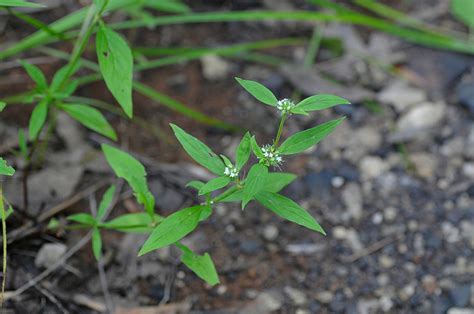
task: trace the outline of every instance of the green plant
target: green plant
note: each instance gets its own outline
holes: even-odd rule
[[[285,123],[292,114],[307,115],[311,112],[326,109],[337,105],[348,104],[348,100],[332,95],[317,95],[309,97],[295,104],[289,99],[278,100],[272,92],[258,82],[237,78],[238,83],[259,101],[278,110],[281,116],[273,142],[262,146],[258,144],[255,137],[248,132],[244,134],[236,150],[234,158],[214,153],[208,146],[176,125],[170,124],[177,139],[191,158],[216,176],[207,182],[191,181],[186,185],[196,190],[199,196],[203,197],[202,203],[179,210],[166,217],[157,216],[154,210],[155,199],[148,189],[145,168],[137,159],[113,146],[103,144],[102,149],[109,164],[119,178],[126,180],[132,189],[137,200],[144,208],[144,213],[125,214],[109,221],[102,221],[103,214],[110,203],[113,186],[106,192],[96,216],[88,214],[77,214],[69,217],[69,220],[79,223],[79,227],[93,228],[93,248],[95,257],[100,258],[101,245],[100,230],[109,229],[125,232],[137,232],[150,234],[148,238],[139,250],[139,256],[173,244],[182,251],[181,261],[197,275],[211,285],[217,284],[219,280],[215,267],[209,254],[197,255],[179,241],[193,231],[199,224],[210,216],[216,204],[222,202],[236,202],[241,204],[242,211],[250,201],[256,201],[282,218],[322,234],[326,234],[318,222],[302,207],[279,192],[297,177],[293,174],[281,172],[272,172],[271,169],[280,168],[286,156],[301,153],[318,143],[335,129],[345,118],[333,120],[289,136],[280,144]],[[256,159],[251,157],[252,152]],[[223,191],[216,195],[218,190]]]

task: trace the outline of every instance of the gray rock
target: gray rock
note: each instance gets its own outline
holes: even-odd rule
[[[330,291],[324,291],[316,293],[315,298],[318,302],[325,304],[327,304],[331,303],[334,298],[334,294]]]
[[[450,308],[447,312],[447,314],[474,314],[474,308],[458,308],[454,307],[456,308]]]
[[[42,246],[38,252],[35,258],[35,265],[38,267],[45,267],[45,268],[50,266],[56,262],[66,253],[67,249],[66,245],[59,243],[47,243]]]
[[[289,286],[285,286],[284,289],[284,291],[292,301],[295,305],[301,306],[307,303],[307,298],[304,292],[302,291]]]
[[[283,296],[279,292],[275,291],[264,291],[258,295],[256,299],[248,304],[242,309],[238,311],[238,313],[245,314],[261,314],[272,313],[279,310],[282,306],[283,302]]]
[[[389,170],[390,167],[388,163],[384,162],[384,160],[379,157],[375,156],[366,156],[360,161],[359,166],[359,170],[361,173],[362,177],[368,180],[373,179],[379,176],[388,170]]]
[[[342,199],[350,216],[357,221],[362,217],[363,211],[363,203],[362,194],[360,186],[356,183],[349,183],[342,192]]]
[[[461,285],[455,287],[449,291],[449,296],[450,294],[452,301],[453,299],[454,306],[459,307],[464,307],[468,305],[470,301],[471,293],[471,285],[469,284],[464,284],[466,285]]]
[[[263,230],[263,236],[266,240],[270,241],[274,241],[278,236],[279,232],[277,227],[274,225],[266,225]]]
[[[307,254],[314,254],[319,252],[323,252],[326,248],[326,244],[323,243],[319,244],[304,243],[302,244],[288,244],[285,249],[288,252],[296,255]]]
[[[417,153],[409,156],[410,161],[413,163],[417,175],[424,179],[434,179],[435,171],[437,167],[438,163],[436,158],[432,154],[424,153]]]
[[[201,62],[204,77],[209,80],[218,80],[223,78],[227,76],[229,72],[231,67],[229,63],[225,60],[215,55],[210,54],[210,55],[203,56],[200,60]]]
[[[389,85],[380,92],[377,96],[377,100],[382,103],[387,103],[393,105],[398,113],[404,111],[413,105],[423,102],[427,100],[427,96],[425,91],[421,89],[410,86],[406,81],[402,80],[396,80]]]
[[[474,162],[469,162],[464,164],[462,169],[463,175],[467,177],[467,178],[474,179]]]
[[[415,106],[402,115],[400,119],[397,122],[397,132],[390,135],[389,140],[392,142],[397,142],[410,140],[429,134],[430,130],[439,126],[444,118],[446,110],[446,104],[439,102],[437,103],[423,103]]]

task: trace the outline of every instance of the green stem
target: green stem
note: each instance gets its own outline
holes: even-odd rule
[[[273,146],[274,149],[277,149],[282,132],[283,128],[287,115],[288,114],[284,113],[281,118],[279,126],[275,140]]]
[[[241,189],[244,187],[241,185],[235,185],[230,188],[214,198],[212,200],[213,203],[217,203],[229,196]]]

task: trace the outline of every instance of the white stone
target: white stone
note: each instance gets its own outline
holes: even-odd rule
[[[445,116],[446,107],[444,103],[422,103],[414,107],[401,117],[397,123],[398,130],[404,131],[408,131],[412,130],[415,131],[428,129],[437,126]]]
[[[397,112],[401,112],[413,105],[426,101],[427,96],[424,90],[410,86],[406,81],[401,80],[397,80],[392,83],[381,91],[377,96],[377,100],[382,103],[386,103],[390,104],[394,106]]]
[[[224,78],[227,76],[230,70],[230,64],[223,59],[213,54],[204,56],[200,60],[202,65],[203,73],[204,77],[209,80],[216,80]]]
[[[66,252],[68,248],[64,244],[60,243],[47,243],[42,246],[38,252],[35,259],[35,265],[38,267],[49,267],[60,259]]]
[[[359,169],[363,177],[367,179],[372,179],[377,177],[388,170],[389,169],[389,165],[383,161],[380,157],[374,156],[366,156],[360,161],[359,165]]]

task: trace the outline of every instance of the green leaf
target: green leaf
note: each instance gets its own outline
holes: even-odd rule
[[[319,224],[306,210],[301,207],[296,203],[290,199],[282,195],[271,192],[261,191],[255,198],[264,206],[271,210],[278,215],[283,218],[290,221],[305,227],[311,230],[319,232],[326,236],[325,232]]]
[[[258,100],[263,103],[272,106],[276,106],[278,100],[277,99],[273,93],[267,88],[261,84],[257,82],[254,81],[241,79],[236,77],[237,82],[248,92]]]
[[[145,6],[159,11],[169,13],[182,14],[191,12],[191,9],[186,5],[180,1],[169,0],[165,1],[163,0],[159,1],[153,0],[145,0]]]
[[[198,255],[193,252],[187,247],[181,244],[177,244],[183,253],[181,257],[181,261],[191,270],[199,277],[205,281],[210,285],[213,286],[219,283],[218,275],[213,262],[208,252],[203,255]]]
[[[94,256],[98,262],[100,260],[102,253],[102,241],[100,231],[98,228],[93,228],[92,235],[92,247]]]
[[[65,104],[60,106],[62,110],[63,110],[73,118],[82,124],[86,127],[92,130],[113,140],[117,140],[117,136],[114,130],[100,111],[94,108],[87,105],[77,104]]]
[[[260,159],[264,157],[262,151],[260,147],[257,143],[255,137],[256,136],[252,136],[250,140],[251,142],[251,146],[252,150],[256,157],[258,157]]]
[[[217,155],[206,145],[196,138],[189,134],[179,127],[173,124],[169,124],[173,130],[176,137],[190,157],[191,157],[199,164],[208,169],[215,174],[220,176],[224,174],[224,164],[218,155]]]
[[[108,88],[123,109],[130,119],[133,115],[132,92],[133,59],[131,51],[127,43],[119,34],[105,26],[101,26],[97,34],[96,41],[96,49],[101,73]]]
[[[231,181],[232,180],[228,177],[219,177],[211,180],[199,189],[199,195],[203,195],[214,191],[222,188],[228,185]]]
[[[131,233],[150,233],[153,229],[152,225],[152,221],[150,217],[147,213],[131,213],[119,216],[109,221],[105,222],[100,225],[102,229],[103,228],[110,229],[122,232]],[[163,218],[155,214],[155,222],[159,222],[163,220]]]
[[[236,169],[240,171],[242,167],[246,164],[250,156],[251,148],[251,137],[249,132],[247,132],[243,137],[238,146],[236,152]]]
[[[69,71],[70,66],[71,65],[67,64],[58,70],[53,77],[50,87],[50,89],[53,94],[57,92],[62,92],[62,90],[68,89],[67,86],[71,84],[73,84],[69,82],[70,78],[64,83],[63,82],[67,74],[71,76],[79,69],[81,65],[79,61],[72,69],[70,73],[68,73]],[[62,87],[61,84],[65,84]]]
[[[0,102],[0,112],[1,112],[6,108],[7,104],[5,102],[1,101]]]
[[[333,131],[345,118],[345,117],[339,119],[333,120],[309,129],[299,132],[291,136],[282,143],[278,149],[279,153],[283,155],[287,155],[299,153],[304,151],[314,145],[318,143]]]
[[[265,191],[277,193],[281,191],[285,187],[293,181],[297,176],[290,173],[273,172],[269,173],[265,177],[265,182],[263,183],[263,187],[262,191]],[[242,200],[243,195],[243,191],[244,190],[240,189],[221,200],[223,202],[237,202]]]
[[[37,8],[44,7],[44,5],[42,4],[35,3],[23,1],[24,0],[0,0],[0,7],[4,6],[5,7],[24,7]]]
[[[5,219],[7,219],[13,214],[14,210],[12,206],[10,205],[9,205],[7,210],[5,214]]]
[[[212,207],[208,205],[204,205],[199,219],[199,222],[206,220],[207,218],[211,216],[212,212]]]
[[[34,81],[39,89],[39,90],[43,91],[47,89],[48,88],[48,84],[46,78],[41,70],[36,66],[32,64],[30,64],[20,59],[20,63],[24,68],[33,81]]]
[[[452,0],[451,3],[451,12],[457,19],[465,24],[470,28],[474,28],[474,1],[470,0]]]
[[[115,185],[111,185],[104,194],[98,208],[97,216],[96,217],[98,221],[101,221],[105,214],[107,209],[109,208],[112,202],[114,194],[116,189]]]
[[[85,213],[81,213],[77,214],[74,214],[67,217],[68,220],[72,221],[85,225],[92,226],[96,225],[96,221],[94,217],[92,215]]]
[[[251,167],[246,179],[243,191],[242,208],[243,210],[247,204],[263,189],[263,184],[266,180],[266,176],[268,173],[268,168],[261,164],[256,164]]]
[[[148,214],[152,217],[154,212],[155,200],[148,187],[146,177],[146,172],[144,167],[140,162],[130,155],[116,148],[103,143],[102,148],[107,161],[114,171],[117,177],[125,179],[132,188],[139,203],[143,205]]]
[[[224,162],[225,166],[228,167],[233,167],[233,165],[229,158],[228,158],[224,155],[221,154],[220,156]]]
[[[186,187],[190,187],[195,189],[196,190],[200,190],[205,183],[204,182],[193,180],[195,181],[191,181],[186,184]]]
[[[139,256],[141,256],[152,251],[169,245],[178,241],[194,230],[197,226],[204,206],[193,206],[195,207],[186,208],[176,212],[164,219],[153,231],[140,250]]]
[[[14,168],[8,165],[6,161],[1,157],[0,158],[0,175],[13,176],[15,172]]]
[[[48,101],[44,98],[34,109],[31,115],[29,123],[29,136],[31,140],[35,140],[39,134],[45,123],[47,118],[48,110]]]
[[[346,104],[351,104],[348,100],[338,96],[327,94],[322,94],[318,95],[311,96],[305,99],[300,102],[292,109],[292,113],[300,113],[300,109],[304,112],[309,111],[313,111],[326,109],[334,106]]]

